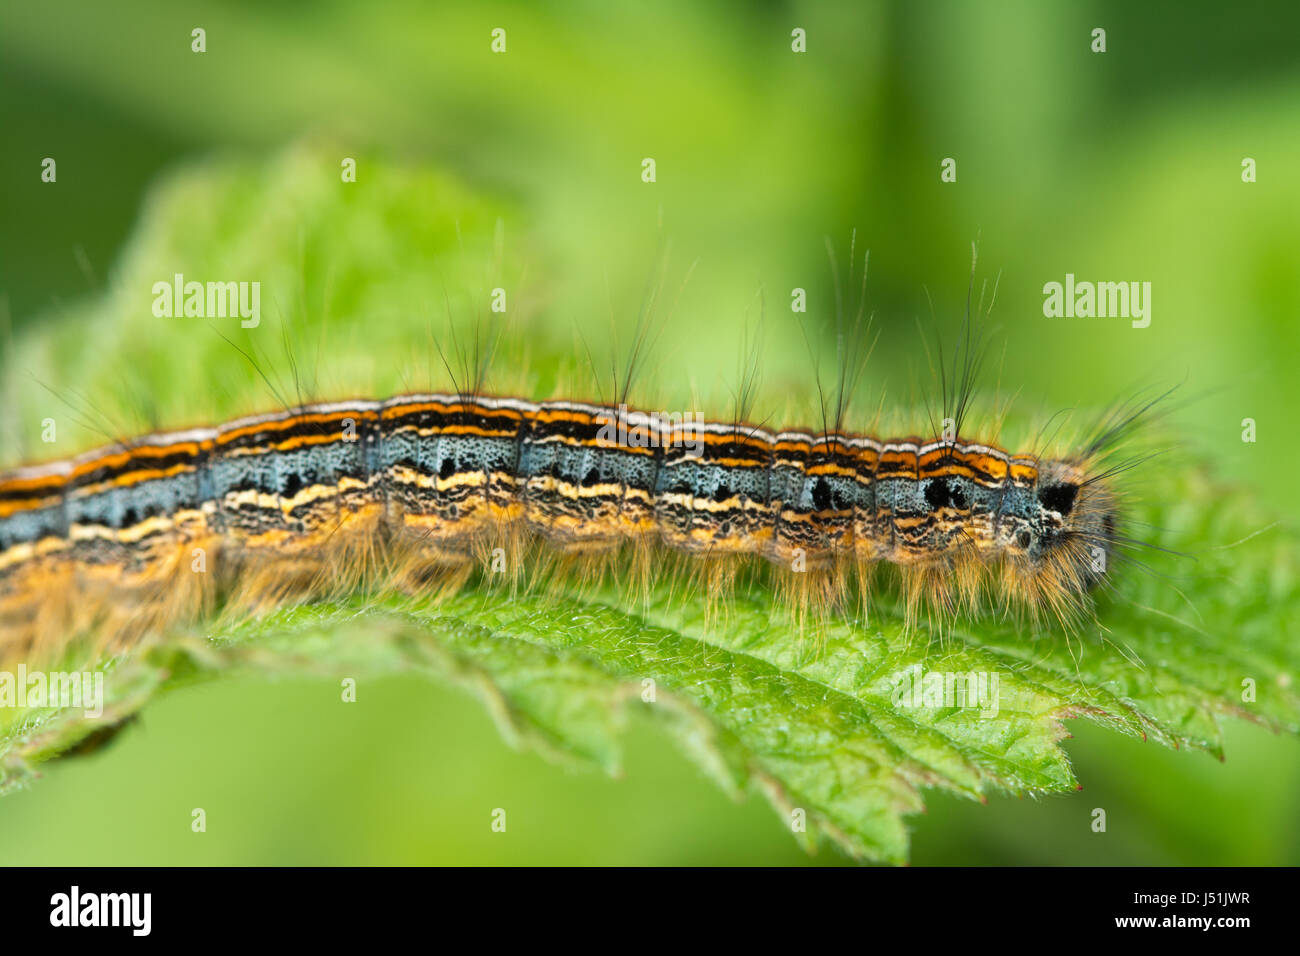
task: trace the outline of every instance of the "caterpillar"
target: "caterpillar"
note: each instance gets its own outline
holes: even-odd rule
[[[1071,456],[1044,457],[958,436],[878,438],[834,428],[774,431],[738,419],[682,422],[612,404],[489,396],[473,390],[303,405],[210,427],[150,434],[62,460],[0,474],[0,659],[27,654],[63,634],[95,629],[119,641],[199,615],[220,596],[239,591],[271,604],[337,586],[343,577],[398,571],[409,586],[454,585],[485,560],[531,547],[597,560],[631,547],[643,572],[661,566],[655,555],[677,553],[712,569],[764,558],[804,606],[835,607],[880,564],[898,569],[911,618],[921,606],[977,611],[987,591],[1005,608],[1073,620],[1084,610],[1123,538],[1112,470],[1099,463],[1151,405],[1112,415],[1093,439]]]

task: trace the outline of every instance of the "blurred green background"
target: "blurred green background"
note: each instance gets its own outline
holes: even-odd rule
[[[872,253],[868,300],[882,334],[868,374],[908,398],[924,370],[916,323],[960,316],[973,240],[980,240],[981,275],[1001,277],[993,321],[1002,328],[989,372],[1034,408],[1100,405],[1144,382],[1183,383],[1197,399],[1177,411],[1175,427],[1233,488],[1292,518],[1295,462],[1288,430],[1300,402],[1300,179],[1300,12],[1271,4],[663,3],[641,11],[604,4],[248,3],[51,3],[0,7],[0,313],[20,338],[38,336],[74,303],[107,293],[152,184],[185,164],[228,155],[257,162],[306,137],[446,173],[498,205],[537,332],[562,341],[578,326],[589,340],[614,323],[625,340],[665,239],[674,261],[652,379],[726,396],[762,289],[764,395],[807,392],[810,359],[786,305],[791,287],[808,288],[814,317],[825,318],[832,293],[823,236],[831,237],[843,262],[851,229]],[[506,748],[480,705],[459,691],[409,678],[368,683],[357,707],[338,708],[334,681],[236,679],[170,694],[105,753],[53,765],[35,788],[0,800],[0,863],[840,863],[831,849],[807,859],[760,797],[733,805],[649,727],[632,722],[625,779],[570,772]],[[1038,801],[993,797],[985,807],[931,794],[929,813],[914,820],[914,863],[1223,864],[1300,862],[1300,743],[1245,723],[1226,726],[1227,762],[1143,744],[1074,720],[1067,747],[1085,791]],[[1138,331],[1121,319],[1045,319],[1041,288],[1070,272],[1082,279],[1151,281],[1152,326]],[[208,833],[190,833],[189,809],[207,808]],[[58,184],[39,182],[43,157],[58,158]],[[492,808],[508,808],[509,833],[490,832]],[[1091,809],[1106,807],[1110,831],[1091,833]],[[192,28],[207,30],[207,53],[190,52]],[[507,30],[507,53],[489,51],[494,27]],[[1242,158],[1257,160],[1258,182],[1242,183]],[[957,182],[939,181],[943,158],[957,160]],[[645,156],[657,160],[657,183],[640,182]],[[1258,442],[1240,441],[1244,417],[1258,422]],[[791,52],[793,28],[807,30],[807,53]],[[1095,27],[1106,29],[1106,53],[1090,51]]]

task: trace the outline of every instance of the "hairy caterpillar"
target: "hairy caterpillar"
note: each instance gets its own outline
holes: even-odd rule
[[[437,580],[454,587],[472,569],[535,547],[599,560],[629,547],[640,558],[631,565],[649,574],[663,549],[694,557],[726,579],[737,561],[766,558],[801,606],[835,607],[882,562],[899,569],[910,617],[920,606],[977,611],[987,591],[998,605],[1071,622],[1083,611],[1123,538],[1107,455],[1151,405],[1117,411],[1075,454],[1056,456],[1020,453],[959,437],[972,365],[968,352],[950,435],[885,440],[843,430],[843,401],[832,428],[774,431],[740,421],[668,422],[615,405],[486,396],[479,389],[305,405],[212,427],[159,433],[0,475],[0,657],[11,658],[89,628],[119,640],[195,617],[222,595],[275,604],[368,577],[426,587]]]

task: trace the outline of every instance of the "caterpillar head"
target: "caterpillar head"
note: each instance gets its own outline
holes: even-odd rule
[[[1117,522],[1117,503],[1114,493],[1104,482],[1089,480],[1086,471],[1077,464],[1061,461],[1048,461],[1040,465],[1038,482],[1035,490],[1036,510],[1032,543],[1027,553],[1037,566],[1037,573],[1046,575],[1071,593],[1082,594],[1104,580],[1114,548]]]

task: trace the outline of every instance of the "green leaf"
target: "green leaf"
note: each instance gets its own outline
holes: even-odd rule
[[[444,601],[378,592],[287,608],[261,618],[219,617],[111,660],[88,660],[107,672],[105,713],[94,720],[77,711],[0,712],[0,788],[27,784],[38,766],[127,718],[165,690],[231,673],[332,675],[345,679],[415,671],[462,684],[482,698],[511,744],[537,748],[559,760],[619,772],[621,730],[630,707],[650,714],[728,792],[762,791],[797,838],[812,845],[819,833],[860,859],[898,863],[907,860],[906,815],[921,811],[927,787],[981,800],[993,793],[1033,794],[1069,791],[1079,787],[1061,745],[1067,718],[1087,719],[1152,741],[1222,755],[1220,719],[1229,714],[1293,733],[1300,729],[1299,652],[1288,634],[1300,604],[1295,531],[1259,514],[1243,491],[1220,486],[1195,462],[1154,468],[1134,516],[1157,529],[1151,539],[1186,556],[1152,555],[1152,571],[1117,565],[1093,625],[1076,635],[1028,629],[993,617],[907,633],[887,579],[876,596],[870,621],[817,621],[800,630],[775,600],[765,572],[743,575],[732,600],[715,609],[679,575],[655,582],[644,596],[613,585],[540,584],[511,593],[486,576]],[[368,194],[337,188],[337,152],[302,146],[263,166],[234,161],[199,166],[166,184],[151,203],[112,290],[30,333],[17,347],[7,381],[12,400],[31,410],[36,399],[15,384],[24,370],[55,384],[77,383],[77,394],[118,396],[95,409],[130,430],[143,392],[154,395],[168,425],[269,405],[258,376],[222,337],[200,325],[150,315],[148,289],[175,273],[264,279],[278,310],[262,330],[219,329],[275,369],[275,347],[285,341],[293,355],[320,354],[306,388],[321,396],[366,388],[382,394],[411,387],[412,341],[424,345],[437,328],[426,306],[444,300],[445,284],[473,286],[494,272],[497,219],[525,215],[479,197],[437,171],[367,160]],[[530,320],[531,390],[561,379],[572,342],[539,302]],[[914,677],[949,682],[973,673],[997,692],[982,703],[904,694]],[[94,441],[64,432],[60,455]],[[117,383],[124,367],[141,376],[124,390]],[[87,666],[73,651],[63,665]]]

